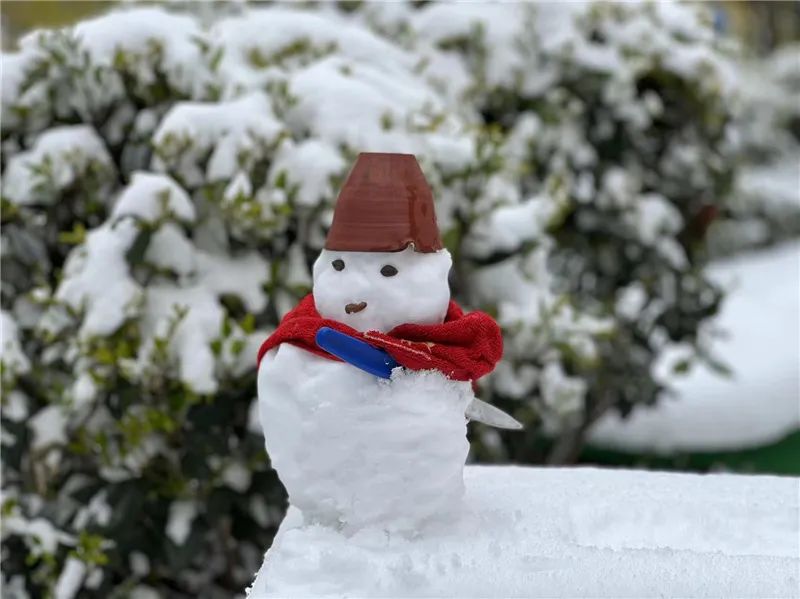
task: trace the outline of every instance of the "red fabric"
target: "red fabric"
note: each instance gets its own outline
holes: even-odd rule
[[[412,370],[436,369],[452,379],[462,381],[473,381],[491,372],[502,355],[502,339],[499,327],[490,316],[482,312],[465,313],[454,301],[450,302],[444,323],[432,325],[403,324],[386,333],[374,331],[360,332],[340,322],[322,318],[316,310],[313,295],[309,294],[291,311],[285,315],[279,326],[262,344],[258,353],[258,364],[266,352],[282,343],[290,343],[322,357],[334,360],[339,360],[318,347],[315,342],[315,335],[321,327],[326,326],[368,342],[372,346],[384,349],[401,365]]]

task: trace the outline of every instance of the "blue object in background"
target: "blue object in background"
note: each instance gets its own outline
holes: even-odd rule
[[[375,376],[386,379],[391,377],[392,370],[400,365],[384,350],[376,348],[361,340],[328,327],[321,327],[315,337],[316,344],[322,349],[348,363]]]

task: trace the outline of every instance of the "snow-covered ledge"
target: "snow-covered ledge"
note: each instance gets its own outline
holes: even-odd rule
[[[374,529],[364,530],[348,538],[333,529],[303,525],[301,514],[291,507],[251,589],[250,599],[273,597],[728,597],[800,597],[800,536],[799,507],[800,479],[763,476],[699,475],[585,468],[557,469],[505,467],[466,467],[465,472],[466,495],[462,514],[455,523],[438,525],[413,540]]]

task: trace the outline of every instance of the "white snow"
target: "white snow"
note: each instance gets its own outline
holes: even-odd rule
[[[180,226],[168,221],[152,234],[144,258],[145,262],[159,268],[166,269],[188,278],[197,269],[197,257],[194,246]]]
[[[441,99],[416,76],[411,72],[391,72],[381,63],[351,63],[336,55],[317,62],[297,72],[291,79],[290,92],[299,99],[286,114],[287,122],[296,134],[307,131],[334,144],[341,144],[358,151],[377,151],[414,152],[419,150],[426,141],[426,135],[413,135],[407,131],[415,118],[423,118],[426,113],[445,112]]]
[[[559,362],[550,362],[542,369],[540,386],[542,402],[557,415],[568,418],[583,412],[585,403],[584,399],[587,389],[587,383],[583,379],[567,376]]]
[[[432,3],[412,15],[412,27],[419,39],[440,46],[471,38],[480,30],[481,38],[487,52],[486,75],[488,86],[512,85],[516,77],[525,70],[524,56],[519,52],[516,42],[523,31],[528,8],[522,3]]]
[[[251,479],[251,473],[244,465],[238,462],[231,462],[224,467],[221,474],[222,481],[230,488],[240,493],[245,493],[250,485]]]
[[[623,221],[628,223],[637,233],[642,242],[648,245],[656,244],[663,237],[672,237],[683,227],[683,220],[680,213],[676,207],[664,197],[658,194],[651,193],[641,195],[635,205],[623,215]]]
[[[73,521],[74,530],[83,530],[90,524],[96,524],[102,527],[108,525],[111,519],[113,511],[111,506],[108,502],[107,491],[104,489],[94,495],[91,499],[88,504],[78,510]]]
[[[56,298],[79,313],[85,312],[79,332],[82,339],[96,335],[106,336],[118,329],[126,319],[137,313],[142,291],[141,286],[131,278],[125,256],[138,234],[138,226],[128,219],[116,223],[108,222],[88,233],[84,244],[76,249],[68,256],[64,270],[64,277],[55,294]]]
[[[25,394],[20,391],[15,389],[7,393],[3,398],[2,413],[3,418],[11,421],[18,422],[23,420],[28,416],[29,410],[28,400]]]
[[[582,468],[560,469],[501,467],[466,467],[465,476],[466,491],[463,509],[453,508],[454,522],[437,524],[411,540],[373,527],[351,535],[307,522],[291,507],[251,589],[250,599],[301,597],[485,597],[799,597],[800,573],[798,479],[760,476],[696,475]]]
[[[504,355],[496,370],[486,378],[501,394],[525,401],[542,399],[536,406],[546,424],[554,424],[558,421],[570,421],[583,410],[585,385],[578,377],[568,376],[549,364],[558,360],[559,354],[552,350],[558,345],[569,347],[571,352],[584,360],[595,360],[597,353],[594,336],[611,330],[613,323],[608,319],[600,319],[577,311],[554,291],[554,284],[547,263],[552,240],[543,235],[537,242],[537,247],[523,256],[516,255],[500,262],[476,269],[472,274],[475,292],[472,305],[497,305],[497,320],[506,332],[513,331],[512,335],[506,334],[504,340]],[[546,398],[531,394],[543,373],[530,362],[537,358],[542,361],[548,371]]]
[[[3,366],[3,375],[4,379],[19,374],[23,374],[30,371],[30,361],[22,348],[19,337],[19,331],[16,323],[11,313],[4,310],[0,310],[0,361]]]
[[[144,84],[155,84],[159,70],[165,74],[172,86],[189,93],[199,93],[208,80],[208,73],[202,68],[203,60],[199,41],[203,39],[203,33],[194,18],[152,7],[113,11],[93,19],[82,21],[74,27],[74,32],[94,63],[100,65],[112,65],[118,53],[126,53],[125,67],[135,71],[137,78]]]
[[[248,252],[234,258],[197,251],[190,257],[196,269],[183,286],[166,283],[153,283],[146,289],[141,328],[144,342],[135,367],[141,377],[147,378],[149,367],[162,368],[168,366],[158,362],[158,354],[154,353],[156,339],[170,339],[167,348],[169,358],[177,364],[179,379],[197,393],[214,393],[218,387],[217,378],[226,367],[235,372],[240,372],[243,366],[252,364],[254,335],[242,340],[238,326],[232,325],[233,334],[229,342],[240,339],[246,343],[242,352],[235,356],[218,360],[211,348],[212,342],[220,338],[226,312],[218,299],[225,294],[236,295],[250,313],[258,313],[266,309],[267,299],[263,287],[269,274],[268,263],[256,252]]]
[[[748,199],[752,201],[761,201],[767,210],[774,212],[791,208],[795,209],[800,208],[800,163],[796,154],[763,166],[750,166],[742,169],[737,180],[739,191]]]
[[[218,389],[215,373],[215,357],[209,343],[219,337],[224,317],[223,310],[215,295],[198,286],[183,288],[168,284],[150,285],[147,292],[142,325],[146,340],[138,357],[142,365],[153,360],[155,366],[167,366],[158,362],[158,354],[152,355],[156,339],[170,339],[168,349],[170,358],[177,362],[179,379],[198,393],[213,393]]]
[[[117,220],[124,216],[133,216],[151,224],[162,218],[171,217],[187,222],[193,222],[195,218],[195,210],[190,197],[175,181],[164,175],[145,172],[134,172],[129,184],[117,199],[112,212],[112,219]]]
[[[177,545],[182,545],[186,540],[191,530],[192,522],[198,511],[197,506],[194,501],[186,500],[179,500],[171,503],[166,531],[167,536]]]
[[[3,194],[10,201],[19,204],[28,204],[40,202],[53,202],[57,197],[57,191],[68,187],[79,178],[83,176],[86,170],[94,163],[108,169],[113,169],[113,164],[102,140],[91,126],[85,125],[52,127],[38,137],[30,150],[11,156],[4,172],[3,185]]]
[[[20,515],[18,506],[12,514],[3,516],[3,534],[18,534],[25,540],[27,548],[32,555],[37,556],[44,554],[54,554],[60,545],[71,546],[75,544],[75,538],[56,528],[49,520],[42,518],[27,519]]]
[[[331,180],[334,175],[342,175],[347,165],[338,150],[335,146],[322,140],[314,139],[309,139],[296,144],[287,143],[282,146],[276,156],[271,167],[271,178],[273,182],[282,173],[286,174],[288,185],[298,185],[297,198],[297,205],[312,208],[319,204],[321,198],[333,199],[335,193]],[[313,170],[307,167],[314,164]]]
[[[22,103],[24,95],[23,86],[27,77],[35,62],[38,54],[34,51],[26,52],[0,52],[0,69],[2,73],[2,84],[0,88],[0,114],[5,127],[12,127],[17,125],[18,118],[14,109]]]
[[[60,574],[53,593],[54,599],[73,599],[80,588],[86,573],[87,567],[85,562],[75,557],[68,557]]]
[[[259,87],[289,70],[324,56],[336,54],[352,62],[373,63],[378,56],[386,68],[396,73],[412,66],[413,58],[397,47],[364,28],[340,18],[331,12],[323,15],[301,10],[288,10],[282,7],[270,7],[265,9],[248,11],[246,15],[222,19],[211,28],[210,35],[225,51],[219,67],[229,80],[228,86],[232,89],[251,89]]]
[[[469,383],[453,382],[437,372],[396,372],[390,383],[347,364],[319,357],[289,344],[283,344],[263,358],[258,377],[261,422],[270,459],[289,495],[291,504],[302,510],[309,522],[324,523],[350,532],[378,524],[394,531],[411,532],[430,519],[444,517],[458,505],[463,491],[462,471],[469,447],[466,437],[465,411],[473,396]]]
[[[263,158],[282,132],[284,126],[275,118],[269,97],[262,92],[253,92],[239,98],[225,102],[180,102],[171,108],[160,124],[153,137],[153,142],[157,157],[154,161],[156,169],[163,169],[167,165],[180,175],[190,187],[205,182],[231,179],[242,167],[250,167],[254,161]],[[201,168],[209,152],[211,154],[204,172]]]
[[[446,315],[450,298],[448,275],[453,261],[447,249],[432,253],[417,252],[409,247],[400,252],[350,252],[323,250],[313,265],[313,290],[316,307],[322,316],[341,322],[361,331],[376,330],[386,332],[403,323],[428,324],[441,323]],[[345,310],[346,304],[366,302],[366,307],[359,312],[347,314]],[[382,276],[381,270],[386,264],[396,267],[397,274],[391,277]],[[332,265],[335,260],[343,260],[344,268],[338,272]]]
[[[519,204],[499,207],[477,222],[471,232],[466,244],[466,250],[476,257],[486,257],[497,251],[512,253],[517,251],[525,244],[541,238],[547,225],[555,212],[555,204],[542,197],[533,197]]]
[[[613,413],[599,420],[590,437],[598,445],[635,450],[651,450],[662,453],[680,450],[706,450],[735,449],[771,443],[800,428],[800,243],[794,242],[774,249],[739,257],[711,266],[710,276],[731,290],[716,325],[728,334],[712,345],[712,351],[733,370],[732,378],[726,378],[701,365],[684,378],[675,377],[670,381],[678,397],[665,396],[654,408],[640,407],[626,420]]]
[[[269,263],[256,251],[247,251],[234,256],[222,256],[198,251],[196,256],[199,272],[200,286],[206,293],[211,292],[219,295],[228,294],[235,294],[243,303],[249,312],[256,314],[261,312],[266,308],[267,299],[263,286],[269,275]]]
[[[30,446],[31,451],[41,450],[51,446],[55,447],[59,447],[67,443],[67,433],[66,429],[67,421],[66,415],[64,410],[61,406],[55,405],[48,405],[39,411],[27,421],[32,435]]]

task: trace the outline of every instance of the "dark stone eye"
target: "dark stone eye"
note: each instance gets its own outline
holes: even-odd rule
[[[390,265],[384,265],[381,269],[381,274],[386,277],[390,277],[394,276],[398,274],[398,270],[394,266]]]
[[[345,265],[344,261],[340,259],[335,259],[332,263],[333,268],[338,271],[342,271],[345,267]]]

